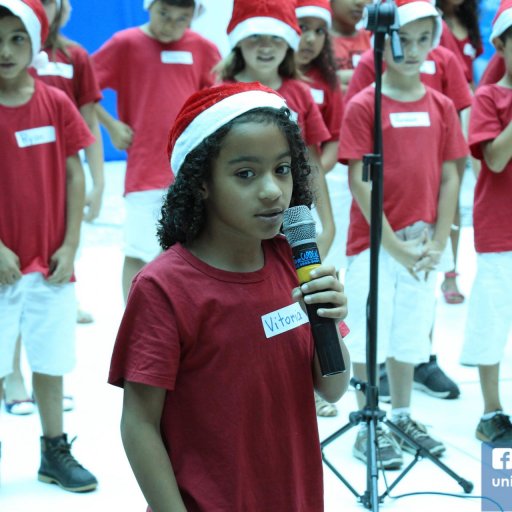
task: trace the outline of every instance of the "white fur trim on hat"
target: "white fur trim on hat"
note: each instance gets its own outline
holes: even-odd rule
[[[229,42],[232,49],[241,41],[246,38],[253,35],[267,35],[280,37],[285,40],[292,49],[296,51],[298,49],[300,41],[300,36],[291,26],[284,22],[275,18],[269,17],[253,17],[245,20],[238,24],[228,35]]]
[[[419,0],[404,4],[398,7],[398,14],[400,26],[402,26],[413,21],[428,17],[435,17],[435,32],[433,36],[433,41],[432,48],[438,47],[442,32],[442,22],[438,11],[430,2],[423,0]]]
[[[263,91],[247,91],[236,94],[227,97],[197,115],[194,119],[181,134],[178,138],[173,148],[170,161],[173,172],[176,176],[188,154],[194,149],[207,137],[212,134],[225,124],[250,110],[261,107],[267,107],[280,109],[287,106],[285,100],[276,94]]]
[[[503,11],[496,20],[493,25],[491,34],[489,39],[492,44],[494,39],[504,33],[512,24],[512,7]]]
[[[1,0],[0,4],[8,9],[16,16],[20,18],[26,29],[31,41],[32,51],[32,60],[31,65],[35,67],[37,66],[44,65],[44,57],[40,57],[39,55],[41,48],[41,24],[36,14],[25,2],[18,0]]]
[[[143,4],[143,8],[146,10],[148,10],[149,9],[151,5],[155,0],[144,0]]]
[[[323,8],[318,6],[304,6],[296,8],[296,15],[298,19],[306,17],[310,17],[319,18],[326,22],[328,28],[330,28],[332,24],[332,18],[331,14],[328,9]]]

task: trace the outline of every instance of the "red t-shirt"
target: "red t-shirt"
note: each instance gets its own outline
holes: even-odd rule
[[[134,130],[134,138],[128,152],[125,192],[167,188],[173,180],[167,155],[167,144],[168,134],[180,109],[191,94],[214,83],[212,68],[221,58],[215,45],[189,29],[179,41],[165,44],[148,36],[139,28],[132,28],[117,33],[91,56],[101,89],[110,88],[117,92],[118,118]]]
[[[420,78],[423,83],[449,97],[453,101],[457,112],[471,106],[472,98],[471,93],[461,65],[454,53],[439,45],[429,53],[420,71]],[[349,101],[354,95],[375,81],[374,55],[373,50],[369,50],[362,55],[358,66],[354,72],[345,97],[345,102]],[[386,68],[386,64],[383,60],[383,72]]]
[[[382,104],[384,212],[394,232],[419,221],[436,223],[438,200],[441,181],[442,163],[460,158],[468,154],[468,150],[453,102],[440,93],[426,86],[426,94],[418,101],[400,102],[383,95]],[[355,96],[347,105],[340,138],[339,158],[344,163],[353,160],[362,160],[363,155],[373,153],[374,98],[375,90],[370,85]],[[369,247],[369,226],[356,202],[352,200],[347,246],[347,255],[356,255]]]
[[[494,140],[512,121],[512,89],[493,84],[479,87],[475,95],[474,102],[471,113],[469,129],[469,142],[471,151],[474,157],[482,160],[482,168],[475,189],[473,213],[474,233],[475,248],[479,253],[512,251],[512,231],[511,227],[512,211],[512,161],[509,161],[505,169],[500,173],[491,172],[483,158],[482,143]]]
[[[309,324],[300,325],[275,335],[280,326],[287,325],[291,317],[279,310],[292,304],[291,290],[298,285],[290,248],[282,235],[263,243],[266,264],[260,271],[244,273],[230,272],[210,267],[177,243],[145,267],[134,280],[114,349],[109,378],[111,384],[122,386],[125,380],[167,389],[161,421],[161,432],[188,512],[268,511],[323,512],[322,467],[313,392],[312,365],[314,349]]]
[[[339,86],[332,88],[322,76],[321,72],[317,68],[313,68],[305,75],[312,81],[306,82],[310,88],[312,97],[319,108],[325,124],[330,133],[330,138],[328,142],[338,142],[341,128],[341,124],[343,116],[343,98],[341,90]]]
[[[479,87],[485,85],[494,84],[501,80],[505,74],[506,70],[504,58],[499,54],[495,53],[490,60],[487,65],[483,74],[482,75],[478,85]]]
[[[335,57],[336,67],[339,70],[346,70],[355,69],[358,64],[361,53],[362,54],[371,47],[371,32],[361,29],[353,36],[338,36],[332,35],[331,38],[333,45],[333,49]]]
[[[94,140],[77,109],[62,91],[35,80],[35,91],[31,99],[24,105],[15,107],[0,105],[0,150],[1,160],[0,173],[1,177],[0,196],[0,240],[20,258],[22,273],[42,272],[46,277],[49,273],[50,257],[63,243],[66,227],[66,159],[91,144]]]
[[[481,44],[475,48],[468,37],[461,40],[454,38],[457,44],[458,50],[458,56],[463,67],[468,84],[473,82],[473,61],[484,52]]]
[[[49,57],[50,61],[44,69],[35,70],[31,69],[33,76],[40,79],[47,84],[54,86],[65,92],[78,108],[90,103],[95,103],[101,100],[102,96],[92,65],[90,58],[85,49],[76,44],[70,44],[66,46],[67,56],[62,49],[57,49],[54,54],[52,49],[44,49]]]
[[[439,45],[444,47],[453,52],[458,56],[459,52],[459,46],[457,40],[445,20],[442,19],[442,31],[440,40]],[[459,63],[463,66],[462,62]]]

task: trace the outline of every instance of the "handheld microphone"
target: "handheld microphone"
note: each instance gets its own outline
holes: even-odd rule
[[[286,209],[284,213],[283,231],[292,249],[294,264],[301,285],[311,280],[309,273],[321,264],[321,260],[316,242],[316,235],[315,222],[308,207],[303,205]],[[320,365],[322,376],[328,376],[346,371],[339,341],[338,329],[336,322],[332,319],[318,316],[317,312],[319,308],[331,307],[331,304],[305,304]]]

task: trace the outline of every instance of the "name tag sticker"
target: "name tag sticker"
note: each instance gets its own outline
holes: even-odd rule
[[[432,75],[436,74],[436,65],[435,61],[429,60],[425,60],[427,61],[424,61],[420,68],[420,73],[422,73]]]
[[[476,51],[474,47],[469,43],[466,43],[464,46],[463,50],[463,54],[470,57],[474,59],[476,56]]]
[[[298,303],[295,303],[265,315],[261,317],[266,337],[268,339],[298,327],[309,322],[307,315],[301,308]]]
[[[361,55],[359,54],[356,54],[352,55],[352,65],[354,69],[356,68],[359,63],[359,62],[361,59]]]
[[[56,132],[54,126],[44,126],[40,127],[21,131],[15,133],[16,140],[18,144],[18,147],[22,148],[55,142],[56,140]]]
[[[193,65],[193,53],[186,51],[161,51],[161,59],[162,63],[167,64],[180,64]]]
[[[48,62],[46,66],[42,69],[38,69],[37,72],[39,76],[59,76],[68,79],[72,79],[74,75],[74,69],[72,64],[69,64],[57,62]]]
[[[310,88],[311,92],[311,94],[316,104],[323,104],[324,102],[324,95],[325,97],[324,91],[320,89]]]
[[[391,124],[394,128],[411,127],[430,127],[430,118],[428,112],[402,112],[400,113],[390,113],[390,120]]]

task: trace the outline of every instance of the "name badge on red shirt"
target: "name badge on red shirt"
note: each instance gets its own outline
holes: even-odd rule
[[[430,127],[430,117],[428,112],[401,112],[397,113],[389,113],[391,125],[395,128],[412,127]]]
[[[302,309],[298,303],[294,303],[290,305],[265,315],[261,317],[266,337],[271,338],[280,334],[286,332],[309,322],[307,315]]]
[[[320,89],[310,88],[311,94],[315,102],[315,103],[320,105],[324,103],[324,98],[325,94],[323,90]]]
[[[72,79],[74,75],[74,69],[72,64],[68,64],[59,62],[48,62],[46,66],[42,69],[38,69],[37,72],[39,76],[59,76],[68,79]]]
[[[42,127],[34,128],[26,130],[15,132],[16,142],[17,140],[18,147],[22,148],[55,142],[56,140],[56,132],[54,126],[44,126]]]
[[[356,68],[359,63],[361,59],[361,55],[359,54],[353,54],[352,57],[352,65],[354,69]]]
[[[463,48],[463,51],[464,55],[471,57],[473,60],[476,56],[476,51],[474,47],[470,43],[466,43]]]
[[[193,65],[193,53],[186,51],[161,51],[161,62],[165,64],[178,64]]]
[[[420,68],[420,73],[422,73],[432,75],[436,74],[436,65],[435,61],[429,60],[425,60],[427,61],[424,61]]]

